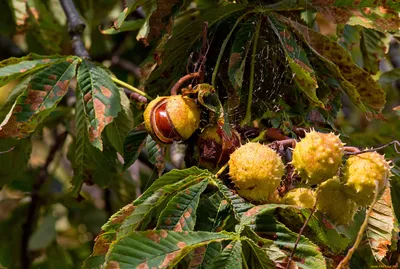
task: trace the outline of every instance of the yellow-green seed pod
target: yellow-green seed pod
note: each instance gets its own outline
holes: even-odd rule
[[[230,155],[229,166],[230,171],[229,174],[239,194],[240,195],[248,200],[260,202],[267,202],[279,185],[281,179],[284,174],[284,165],[279,155],[268,146],[257,143],[249,142],[239,148]]]
[[[317,209],[327,216],[331,221],[337,225],[345,225],[349,223],[353,218],[358,208],[355,202],[350,199],[349,198],[344,191],[343,186],[340,182],[339,177],[334,177],[321,184],[320,191],[317,203]]]
[[[348,196],[361,206],[366,206],[371,204],[373,200],[375,192],[375,181],[378,185],[378,190],[380,194],[385,189],[388,184],[389,178],[391,176],[389,163],[385,160],[384,156],[376,152],[368,152],[352,156],[347,160],[343,172],[344,189]]]
[[[144,113],[145,127],[154,138],[164,143],[171,143],[174,141],[178,141],[187,139],[198,129],[200,121],[200,111],[193,99],[186,96],[179,95],[171,96],[158,97],[149,103]]]
[[[282,203],[289,205],[293,205],[305,208],[313,208],[316,200],[316,196],[314,191],[310,189],[306,188],[295,188],[286,193],[284,197],[282,199]]]
[[[332,177],[337,175],[342,160],[343,152],[343,145],[344,145],[340,139],[332,133],[323,133],[312,131],[306,134],[305,138],[298,142],[293,151],[293,159],[292,163],[298,174],[310,185],[319,184]]]

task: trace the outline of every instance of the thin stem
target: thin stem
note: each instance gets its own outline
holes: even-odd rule
[[[290,269],[290,265],[296,250],[299,242],[304,231],[307,225],[311,219],[316,210],[317,204],[319,198],[320,190],[319,192],[320,188],[319,185],[316,191],[316,199],[313,207],[311,211],[310,210],[310,214],[304,223],[299,232],[293,249],[291,253],[287,264],[286,269]]]
[[[15,147],[13,147],[5,151],[0,151],[0,154],[3,154],[8,153],[14,150]]]
[[[363,237],[363,235],[368,223],[368,220],[372,212],[374,206],[378,199],[379,189],[379,185],[378,181],[375,181],[375,192],[373,201],[370,206],[366,214],[366,216],[363,222],[357,235],[356,241],[355,241],[354,245],[350,248],[345,257],[339,264],[336,268],[336,269],[347,268],[347,264],[348,264],[352,256],[358,247]]]
[[[243,264],[245,269],[249,269],[249,268],[246,261],[243,251],[241,251],[241,253]]]
[[[115,77],[111,77],[114,82],[128,89],[141,95],[145,97],[149,100],[153,100],[153,98],[146,93],[138,89],[123,81],[122,81]]]
[[[400,142],[398,140],[394,140],[390,142],[379,147],[363,150],[354,151],[350,150],[348,150],[349,152],[344,153],[347,155],[356,155],[368,152],[372,152],[380,150],[385,148],[391,145],[393,145],[396,152],[396,153],[400,154],[400,152],[397,147],[400,146]],[[347,151],[346,148],[355,148],[353,147],[345,147],[345,151]]]
[[[200,73],[199,72],[195,72],[195,73],[188,74],[179,79],[174,85],[171,89],[171,95],[177,95],[179,90],[185,82],[191,79],[198,78],[200,77]]]
[[[82,34],[86,26],[82,20],[72,0],[60,0],[61,5],[67,18],[68,24],[68,30],[72,44],[73,49],[75,54],[76,55],[83,58],[90,58],[89,54],[86,48],[82,39]]]
[[[136,101],[142,103],[146,103],[148,102],[147,98],[135,92],[133,92],[127,89],[128,88],[123,88],[124,92],[130,100]]]
[[[260,20],[257,25],[256,31],[254,36],[252,52],[251,63],[250,75],[249,90],[246,113],[241,125],[250,124],[251,116],[251,110],[253,95],[254,84],[255,68],[257,45],[262,21]]]
[[[228,166],[228,163],[226,163],[215,175],[216,179],[217,178],[225,171]]]

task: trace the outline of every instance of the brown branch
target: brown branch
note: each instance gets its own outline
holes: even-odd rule
[[[287,264],[286,269],[290,269],[290,265],[296,250],[299,242],[304,231],[308,223],[311,219],[316,210],[317,204],[319,197],[319,186],[316,191],[317,192],[316,197],[316,199],[313,207],[311,211],[310,210],[310,214],[304,223],[299,232],[293,249],[289,257],[288,263]]]
[[[200,74],[198,72],[194,72],[196,73],[188,74],[179,79],[174,85],[171,89],[171,95],[177,95],[178,93],[178,92],[184,83],[191,79],[198,78],[200,77]]]
[[[123,88],[125,93],[130,100],[136,101],[142,103],[146,103],[148,102],[147,98],[135,92],[133,92],[125,88]]]
[[[381,150],[391,145],[393,145],[394,149],[396,152],[396,153],[400,154],[400,152],[398,148],[396,147],[400,146],[400,142],[397,140],[393,140],[395,141],[392,141],[379,147],[368,149],[362,150],[352,147],[344,147],[345,149],[345,154],[348,155],[356,155],[368,152],[373,152]],[[357,149],[357,150],[352,151],[354,150],[352,149]],[[351,150],[348,150],[349,149]]]
[[[5,151],[0,151],[0,154],[3,154],[8,153],[14,150],[16,148],[14,147],[11,148]]]
[[[28,247],[30,238],[34,230],[34,226],[36,225],[38,217],[38,213],[40,209],[42,203],[42,199],[40,196],[40,191],[43,185],[49,176],[48,170],[49,166],[53,160],[58,150],[61,149],[67,137],[68,132],[65,132],[56,137],[54,145],[52,146],[46,159],[45,163],[39,172],[38,176],[33,184],[31,195],[31,202],[29,206],[26,220],[23,225],[21,241],[21,255],[20,262],[21,268],[28,269],[30,268],[32,263],[32,259],[30,255]]]

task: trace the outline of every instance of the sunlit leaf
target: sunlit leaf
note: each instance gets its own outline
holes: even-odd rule
[[[79,86],[83,94],[85,109],[89,122],[89,140],[93,145],[101,150],[103,149],[103,145],[101,135],[105,127],[112,122],[121,110],[120,97],[119,89],[111,79],[110,75],[100,66],[88,60],[83,59],[79,68],[77,77]]]
[[[185,233],[161,230],[151,230],[143,232],[133,232],[128,235],[121,238],[112,245],[106,257],[106,268],[110,268],[116,266],[122,269],[127,268],[135,268],[141,266],[150,268],[154,267],[161,268],[173,267],[180,260],[191,250],[197,247],[208,244],[212,242],[226,240],[231,240],[233,235],[228,233],[191,232]],[[137,249],[143,250],[139,253]]]
[[[165,209],[161,213],[158,219],[158,223],[156,229],[163,229],[177,231],[193,231],[196,221],[196,214],[200,196],[207,186],[209,180],[204,180],[178,193],[168,202],[168,203]]]

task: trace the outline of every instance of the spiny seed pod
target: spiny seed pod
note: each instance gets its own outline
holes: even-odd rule
[[[336,175],[342,160],[343,152],[343,144],[339,138],[332,133],[323,133],[312,131],[306,134],[305,138],[298,142],[293,151],[293,159],[292,163],[298,174],[310,185],[322,183],[324,181]]]
[[[228,136],[222,129],[215,125],[205,128],[199,137],[197,145],[199,153],[199,166],[212,170],[219,166],[226,164],[229,160],[229,156],[234,150],[240,146],[240,136],[235,130],[231,130],[231,136]]]
[[[327,216],[334,223],[338,225],[345,225],[349,223],[353,218],[357,210],[357,206],[355,202],[350,199],[349,198],[344,191],[343,186],[340,182],[339,178],[335,176],[321,184],[320,189],[319,197],[317,203],[317,209]]]
[[[269,147],[258,143],[249,142],[239,148],[231,154],[229,162],[230,174],[232,180],[239,194],[243,197],[250,200],[260,202],[267,202],[270,197],[280,184],[280,180],[284,174],[284,165],[279,155]]]
[[[316,198],[315,192],[313,190],[306,188],[295,188],[286,193],[286,194],[282,199],[282,203],[289,205],[293,205],[305,208],[313,208]]]
[[[380,194],[385,189],[388,184],[388,181],[391,174],[390,171],[391,168],[389,164],[385,159],[384,156],[376,152],[368,152],[352,156],[346,161],[343,178],[344,184],[344,189],[348,196],[361,206],[366,206],[371,204],[373,200],[375,192],[375,180],[378,184],[378,190]]]
[[[193,99],[186,96],[178,95],[170,96],[158,97],[149,103],[144,113],[145,125],[147,130],[155,139],[165,143],[171,143],[174,141],[184,140],[189,138],[199,126],[200,118],[200,111]]]

